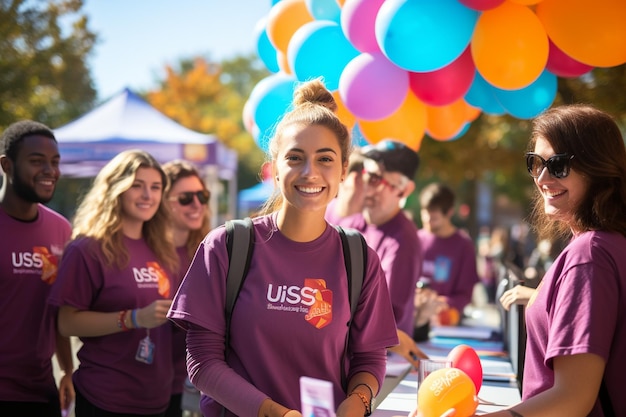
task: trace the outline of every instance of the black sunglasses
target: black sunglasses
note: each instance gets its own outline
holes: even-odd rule
[[[544,168],[548,169],[549,174],[555,178],[564,178],[569,175],[571,166],[571,161],[574,157],[574,155],[570,155],[566,153],[554,155],[546,160],[539,155],[531,152],[526,154],[526,162],[528,171],[533,178],[538,178],[542,173]]]
[[[183,192],[179,194],[175,197],[180,205],[185,206],[190,205],[193,201],[195,195],[201,204],[205,204],[209,201],[210,197],[210,192],[207,190],[200,190],[202,191],[188,192]]]

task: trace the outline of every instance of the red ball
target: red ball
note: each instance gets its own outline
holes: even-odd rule
[[[478,393],[482,385],[483,374],[482,365],[478,355],[474,349],[467,345],[461,344],[452,349],[446,358],[451,361],[454,368],[457,368],[465,372],[471,379],[475,385],[476,393]]]

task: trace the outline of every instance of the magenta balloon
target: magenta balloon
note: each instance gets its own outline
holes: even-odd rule
[[[472,58],[469,46],[457,59],[450,64],[438,70],[430,72],[409,72],[409,77],[410,87],[414,94],[426,104],[434,106],[441,106],[450,104],[462,97],[467,93],[473,81],[475,73],[475,67]]]
[[[549,53],[548,60],[546,64],[546,69],[557,76],[568,78],[576,78],[592,70],[595,67],[581,63],[568,55],[559,48],[549,39]]]
[[[391,63],[382,53],[362,53],[347,64],[342,73],[339,82],[339,94],[344,104],[355,117],[366,120],[379,120],[387,117],[394,113],[402,104],[409,90],[408,72]]]
[[[378,11],[385,0],[346,0],[341,11],[341,26],[345,36],[360,52],[379,52],[380,48],[377,42],[375,34],[375,22]]]
[[[481,11],[492,9],[502,4],[505,0],[459,0],[460,3],[470,8]]]

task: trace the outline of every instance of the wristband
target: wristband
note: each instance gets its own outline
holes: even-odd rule
[[[118,328],[122,329],[122,331],[126,331],[131,330],[126,326],[125,321],[126,314],[128,313],[128,310],[123,310],[121,311],[120,311],[118,316],[117,323]]]
[[[142,327],[137,323],[137,310],[139,309],[133,309],[131,312],[131,320],[133,327],[138,329]]]

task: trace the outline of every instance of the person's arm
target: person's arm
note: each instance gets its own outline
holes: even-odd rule
[[[379,390],[379,384],[375,376],[366,372],[359,372],[352,377],[348,383],[347,396],[339,405],[337,409],[337,417],[354,416],[354,415],[361,416],[371,414],[373,401]]]
[[[593,354],[580,354],[555,357],[554,362],[555,379],[553,387],[518,404],[503,410],[486,414],[481,414],[481,417],[549,417],[556,416],[585,417],[590,413],[597,399],[602,377],[604,373],[605,363],[600,356]],[[417,416],[421,416],[418,411]]]
[[[65,337],[57,333],[56,340],[56,357],[61,371],[63,375],[60,380],[58,389],[60,402],[62,410],[67,410],[75,399],[75,392],[72,379],[72,375],[74,370],[73,354],[72,353],[71,341],[69,337]]]
[[[365,199],[365,188],[363,183],[362,174],[360,171],[353,171],[348,173],[345,179],[340,186],[336,203],[333,208],[334,212],[331,216],[336,219],[340,219],[351,215],[359,213],[363,210]]]
[[[508,290],[503,293],[499,300],[504,309],[508,311],[513,304],[526,305],[536,290],[534,288],[528,287],[521,285],[516,285],[516,286]]]
[[[196,325],[190,324],[187,333],[187,348],[188,352],[187,363],[188,373],[191,381],[199,390],[208,395],[236,415],[248,416],[257,415],[261,417],[281,417],[290,409],[280,404],[275,402],[249,382],[238,374],[226,363],[224,353],[224,336]]]
[[[86,310],[80,310],[72,306],[64,305],[59,308],[58,319],[58,325],[59,331],[63,336],[93,337],[108,335],[125,331],[134,327],[132,320],[132,309],[113,312],[98,312]],[[157,327],[163,324],[167,321],[166,315],[172,302],[171,300],[156,300],[148,306],[138,309],[135,314],[136,322],[140,328],[152,328]]]
[[[417,368],[419,365],[419,359],[428,359],[428,357],[418,346],[411,336],[404,332],[398,329],[397,331],[398,337],[400,343],[398,345],[388,348],[389,351],[397,354],[403,357],[415,367]]]

